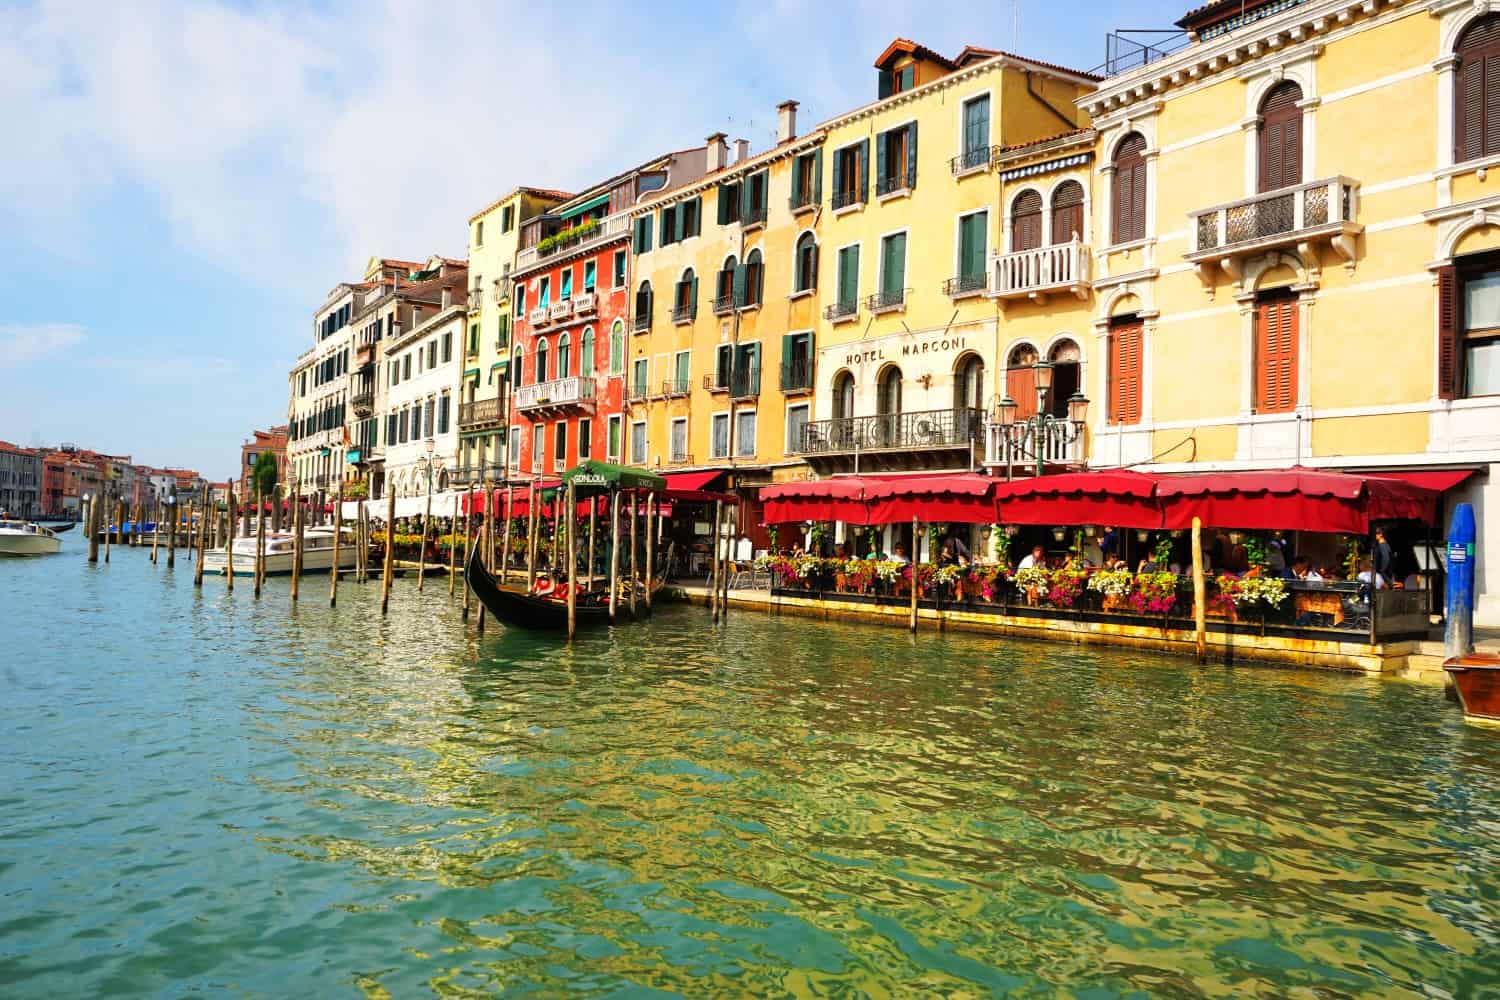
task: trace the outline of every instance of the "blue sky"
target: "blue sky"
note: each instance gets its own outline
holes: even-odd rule
[[[0,437],[25,445],[69,441],[154,464],[193,465],[214,479],[231,474],[248,431],[285,420],[287,369],[311,340],[311,313],[334,283],[359,275],[367,256],[465,255],[467,216],[518,183],[573,190],[668,149],[688,148],[716,129],[766,147],[775,131],[775,104],[797,98],[803,127],[873,98],[873,57],[896,35],[952,55],[966,43],[1010,50],[1014,29],[1010,2],[868,3],[467,4],[11,3],[0,0],[0,102],[7,110],[6,147],[0,158]],[[1166,27],[1190,5],[1021,1],[1019,52],[1084,70],[1102,63],[1106,33],[1114,28]]]

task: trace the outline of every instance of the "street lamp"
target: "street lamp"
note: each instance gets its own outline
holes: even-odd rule
[[[997,420],[1007,441],[1006,454],[1007,481],[1013,476],[1014,451],[1030,448],[1035,457],[1035,476],[1043,475],[1049,445],[1055,443],[1066,446],[1081,438],[1086,424],[1089,401],[1080,390],[1073,393],[1067,401],[1068,417],[1060,418],[1046,412],[1046,401],[1053,384],[1054,363],[1039,360],[1032,367],[1037,395],[1036,414],[1025,419],[1018,434],[1013,435],[1019,404],[1007,395],[996,403]]]

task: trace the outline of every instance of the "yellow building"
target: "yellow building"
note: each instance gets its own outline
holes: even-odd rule
[[[469,218],[469,259],[468,322],[464,344],[463,375],[458,415],[460,435],[459,464],[455,479],[461,483],[482,478],[487,469],[493,476],[503,476],[506,416],[503,399],[509,382],[505,377],[511,342],[511,275],[519,245],[521,224],[573,196],[565,192],[520,186]]]
[[[639,205],[633,217],[632,319],[626,388],[630,448],[625,460],[665,470],[712,470],[725,473],[735,487],[750,487],[803,472],[789,441],[798,440],[811,412],[813,361],[818,310],[818,225],[822,215],[822,132],[797,136],[795,101],[779,105],[779,139],[773,148],[751,156],[746,141],[737,142],[733,160],[722,132],[707,138],[703,179],[664,191]]]

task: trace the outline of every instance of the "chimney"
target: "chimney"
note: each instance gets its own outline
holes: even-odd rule
[[[743,162],[749,158],[749,149],[750,145],[749,140],[745,139],[735,139],[736,158],[735,163]]]
[[[452,285],[444,284],[441,290],[441,307],[444,311],[452,306]]]
[[[716,132],[706,138],[706,172],[712,173],[721,169],[726,166],[727,154],[726,134],[722,132]]]
[[[788,142],[796,137],[796,111],[799,103],[794,100],[787,100],[777,106],[778,116],[778,144]]]

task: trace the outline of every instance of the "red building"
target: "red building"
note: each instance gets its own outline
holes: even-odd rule
[[[242,500],[249,499],[253,488],[251,479],[256,461],[261,453],[269,452],[274,455],[277,463],[277,483],[286,482],[288,425],[278,425],[266,430],[253,430],[251,439],[241,444],[240,474],[237,479],[239,493]]]
[[[510,383],[509,460],[512,478],[552,477],[587,458],[619,462],[623,453],[626,357],[629,349],[630,222],[626,213],[641,194],[690,183],[703,175],[705,151],[701,148],[664,155],[593,187],[523,224],[513,277],[513,345],[507,373]]]

